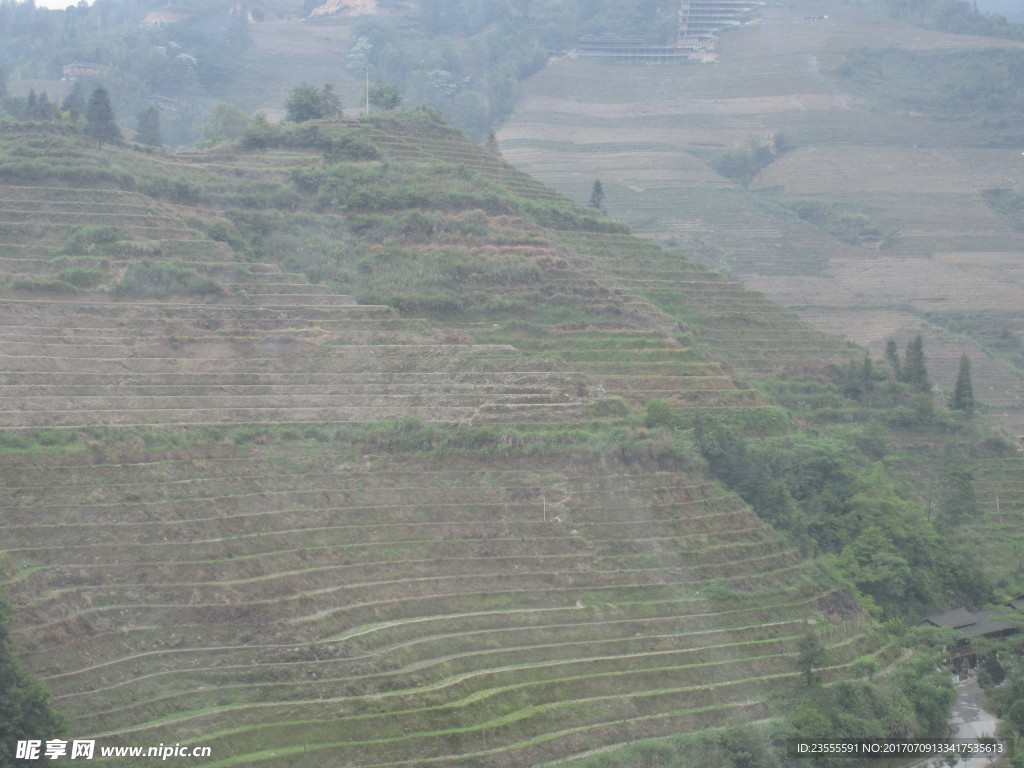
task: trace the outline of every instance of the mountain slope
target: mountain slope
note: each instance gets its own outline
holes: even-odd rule
[[[640,410],[656,397],[684,421],[713,417],[753,435],[790,435],[793,417],[736,376],[824,377],[860,352],[687,259],[626,235],[622,225],[561,198],[423,112],[249,134],[250,150],[170,155],[95,145],[68,131],[33,124],[0,128],[0,262],[7,281],[0,299],[0,395],[4,416],[0,473],[6,496],[2,563],[6,593],[18,612],[12,636],[25,659],[71,715],[75,735],[104,745],[178,743],[212,748],[205,765],[534,765],[636,740],[779,716],[771,697],[798,685],[797,642],[812,627],[829,648],[819,676],[840,680],[858,657],[888,663],[899,651],[830,571],[800,553],[713,478],[688,432],[657,424]]]

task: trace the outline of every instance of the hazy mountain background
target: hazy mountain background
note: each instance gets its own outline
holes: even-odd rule
[[[1024,5],[1018,0],[977,0],[977,5],[980,10],[987,13],[997,13],[1006,17],[1009,21],[1019,23],[1024,21]]]

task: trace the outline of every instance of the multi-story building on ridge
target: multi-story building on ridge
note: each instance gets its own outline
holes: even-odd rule
[[[739,25],[739,17],[748,12],[761,3],[756,0],[682,0],[679,18],[679,31],[677,44],[681,46],[695,46],[714,37],[725,27]]]

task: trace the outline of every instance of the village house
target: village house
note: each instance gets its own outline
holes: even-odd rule
[[[74,61],[63,66],[62,71],[63,80],[75,80],[80,77],[101,77],[106,74],[109,69],[107,65],[99,63],[82,61]]]
[[[1007,615],[1006,609],[987,609],[972,613],[961,607],[947,612],[926,617],[919,624],[923,626],[948,627],[957,631],[960,637],[955,646],[950,650],[949,663],[952,670],[959,678],[965,676],[977,667],[979,660],[971,645],[971,639],[981,637],[997,639],[1021,632],[1020,624],[1011,620]],[[1006,607],[1019,611],[1024,607],[1024,593],[1008,601]]]

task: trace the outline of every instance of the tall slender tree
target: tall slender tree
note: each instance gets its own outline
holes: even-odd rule
[[[77,112],[83,115],[87,108],[87,103],[85,95],[85,90],[81,80],[75,80],[72,89],[63,100],[61,106],[63,110],[70,112]]]
[[[889,365],[891,370],[891,376],[899,381],[901,377],[901,368],[898,349],[895,339],[889,338],[886,344],[885,353],[885,358]]]
[[[602,184],[600,180],[596,179],[593,185],[590,199],[588,203],[589,207],[604,211],[604,202],[605,196]]]
[[[36,106],[35,119],[48,122],[54,119],[54,107],[50,102],[47,93],[43,92],[39,97]]]
[[[902,372],[902,380],[923,392],[931,392],[931,385],[928,376],[923,349],[923,340],[921,334],[917,334],[907,345],[905,355],[905,360]]]
[[[121,132],[116,123],[108,92],[103,87],[98,87],[93,92],[87,104],[85,133],[99,142],[101,146],[105,143],[116,143],[122,141],[123,137]]]
[[[160,114],[157,108],[150,106],[139,113],[138,117],[137,134],[137,139],[139,143],[158,147],[163,145],[160,122]]]
[[[949,404],[951,409],[963,411],[966,416],[971,417],[974,413],[975,403],[971,378],[971,368],[970,359],[965,352],[960,359],[959,369],[952,397]]]

